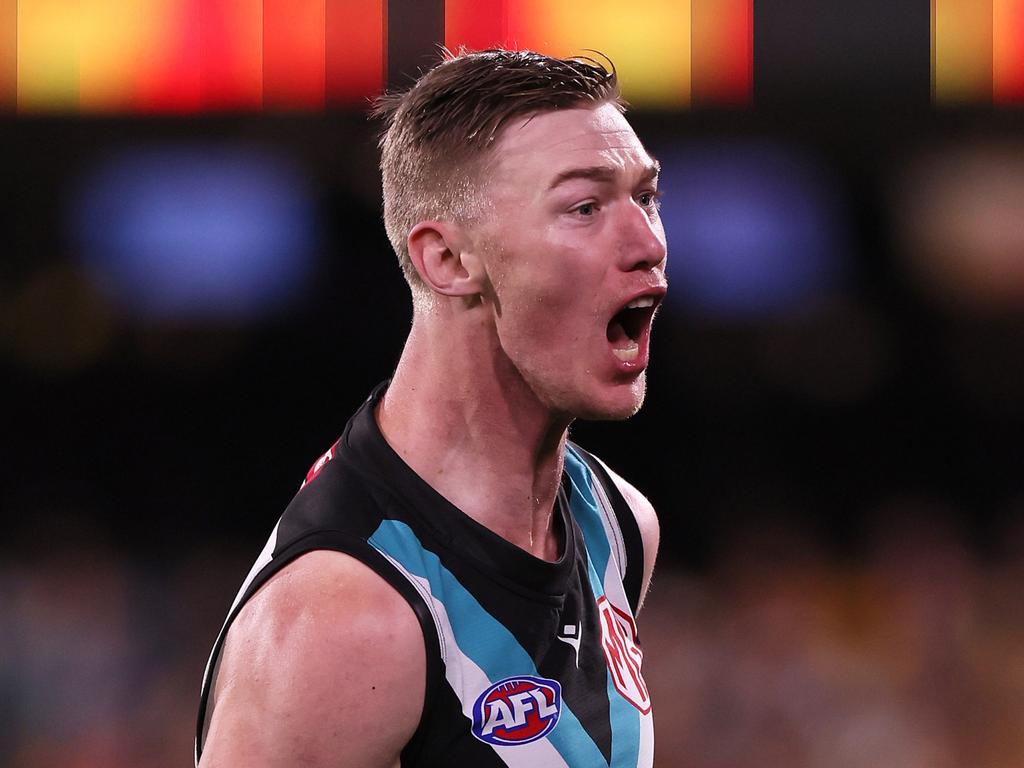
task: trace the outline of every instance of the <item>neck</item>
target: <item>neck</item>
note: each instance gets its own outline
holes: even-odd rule
[[[570,419],[553,413],[542,404],[505,357],[488,323],[473,318],[473,309],[445,308],[417,316],[391,383],[375,414],[386,441],[417,474],[466,514],[515,545],[542,559],[555,560],[560,552],[553,511],[561,477],[564,448]]]

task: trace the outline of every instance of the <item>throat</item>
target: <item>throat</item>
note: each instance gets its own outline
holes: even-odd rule
[[[528,550],[533,556],[548,562],[557,562],[565,551],[566,537],[561,494],[558,495],[547,525],[542,525],[539,530],[535,532],[531,531],[531,542]]]
[[[632,340],[627,333],[622,323],[614,318],[609,324],[607,332],[607,339],[615,349],[627,346]]]
[[[530,518],[526,525],[512,530],[507,530],[504,538],[537,559],[552,563],[560,561],[566,548],[568,509],[564,488],[559,484],[552,500],[545,502],[542,497],[535,496],[531,498]]]

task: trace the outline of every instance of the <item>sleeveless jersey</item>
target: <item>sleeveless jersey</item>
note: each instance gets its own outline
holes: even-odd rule
[[[272,576],[295,558],[313,550],[337,550],[368,564],[410,603],[420,622],[427,652],[427,678],[423,714],[416,733],[401,754],[401,766],[512,766],[526,768],[650,768],[653,763],[653,728],[650,697],[641,672],[642,655],[634,619],[640,597],[644,552],[635,516],[598,459],[568,442],[557,506],[563,542],[560,559],[549,562],[536,558],[465,515],[413,472],[385,441],[374,418],[374,408],[388,382],[379,386],[350,420],[340,438],[316,464],[278,522],[234,602],[207,664],[201,697],[195,755],[198,764],[209,722],[210,696],[225,635],[243,605]],[[338,605],[339,620],[344,620],[344,605]]]

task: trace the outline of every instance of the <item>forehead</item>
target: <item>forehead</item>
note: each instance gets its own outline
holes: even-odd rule
[[[578,167],[604,166],[629,173],[648,169],[653,162],[625,117],[611,104],[605,103],[598,106],[551,111],[513,121],[503,131],[494,150],[498,173],[496,181],[523,180],[524,175],[541,182],[541,177],[555,178],[565,171]]]

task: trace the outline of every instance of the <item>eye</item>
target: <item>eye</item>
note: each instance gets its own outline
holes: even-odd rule
[[[661,193],[655,190],[644,192],[637,197],[638,203],[643,207],[648,209],[657,210],[660,206]]]
[[[597,210],[597,205],[593,202],[587,202],[576,207],[574,212],[582,216],[587,217],[593,216]]]

